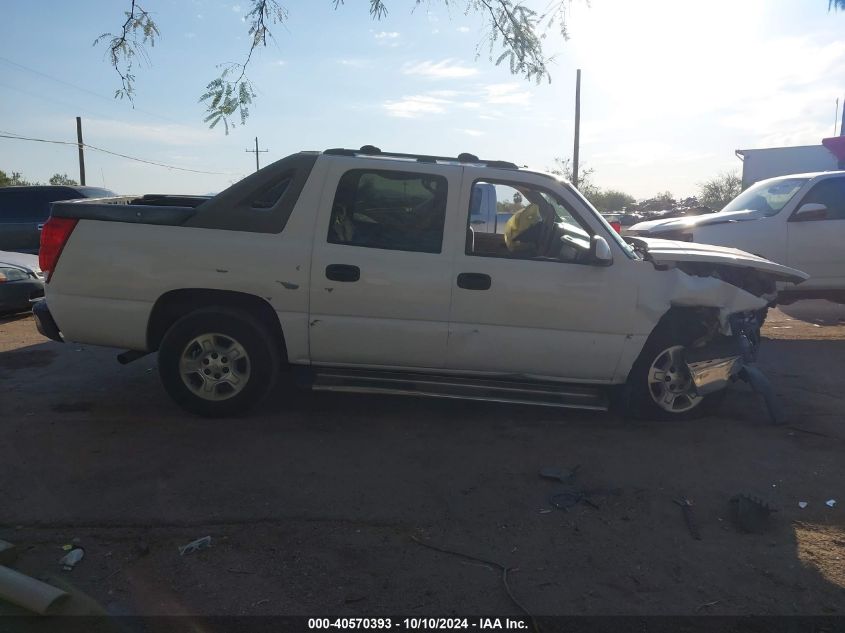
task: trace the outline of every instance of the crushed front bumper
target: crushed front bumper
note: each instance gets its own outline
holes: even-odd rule
[[[685,353],[685,360],[698,395],[706,395],[725,388],[733,378],[739,374],[747,361],[753,360],[750,346],[744,336],[736,335],[729,337],[722,337],[701,347],[688,349]]]
[[[46,300],[41,300],[33,304],[32,311],[36,321],[36,326],[39,333],[52,340],[59,342],[64,342],[58,327],[49,310]]]

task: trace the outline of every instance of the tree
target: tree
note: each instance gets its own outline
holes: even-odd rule
[[[11,175],[7,175],[4,171],[0,170],[0,187],[15,186],[26,186],[36,184],[28,181],[23,178],[20,172],[12,172]]]
[[[551,80],[549,65],[552,60],[545,55],[542,44],[548,29],[556,28],[566,40],[567,34],[566,10],[571,0],[552,0],[541,14],[524,5],[523,0],[435,0],[447,6],[454,6],[458,1],[465,2],[465,13],[477,13],[483,17],[485,24],[476,52],[477,58],[485,47],[490,61],[497,65],[507,62],[511,73],[533,81]],[[249,6],[243,18],[248,26],[249,45],[243,63],[222,63],[220,75],[208,83],[206,91],[199,99],[206,107],[205,121],[212,129],[222,121],[226,134],[236,115],[244,125],[249,115],[249,107],[256,95],[253,85],[246,73],[256,48],[267,46],[268,37],[272,40],[271,26],[284,25],[290,13],[276,0],[246,0]],[[123,0],[129,2],[129,9],[124,12],[125,19],[116,33],[104,33],[95,39],[94,46],[105,42],[108,59],[119,76],[120,86],[115,92],[115,98],[134,99],[135,63],[149,60],[148,47],[153,48],[160,35],[159,27],[149,12],[135,0]],[[386,19],[388,15],[387,0],[369,0],[369,14],[375,20]],[[345,4],[345,0],[331,0],[336,11]],[[425,0],[413,0],[413,7],[419,6]]]
[[[50,185],[60,186],[64,185],[67,186],[75,186],[79,184],[66,174],[55,173],[49,180]]]
[[[592,197],[600,192],[599,188],[593,183],[592,177],[594,172],[593,168],[581,165],[579,169],[579,173],[577,189],[589,200],[592,202]],[[555,158],[555,166],[550,170],[552,174],[558,175],[571,182],[573,181],[573,173],[571,161],[570,159]]]
[[[635,203],[636,199],[632,196],[624,192],[617,190],[607,189],[609,190],[599,190],[589,201],[601,212],[606,213],[622,211],[625,207]]]
[[[593,182],[594,168],[583,166],[579,171],[579,182],[577,188],[586,199],[599,211],[604,213],[620,211],[626,206],[637,202],[633,196],[618,190],[603,190]],[[571,182],[573,174],[570,159],[555,158],[555,167],[549,169],[551,173],[562,177]]]
[[[737,172],[722,172],[717,176],[709,180],[699,183],[699,198],[701,202],[715,210],[720,210],[742,191],[742,181]]]

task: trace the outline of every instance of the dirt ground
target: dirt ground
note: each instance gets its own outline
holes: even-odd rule
[[[287,614],[380,615],[521,614],[505,591],[498,568],[421,546],[417,540],[515,568],[508,576],[513,594],[532,614],[842,614],[845,610],[845,306],[804,301],[770,313],[759,364],[772,381],[789,417],[786,426],[771,426],[761,400],[742,383],[732,387],[719,416],[681,424],[629,421],[607,414],[384,397],[316,394],[281,389],[250,418],[212,421],[186,416],[169,401],[159,383],[153,355],[120,367],[112,350],[49,342],[37,334],[30,316],[0,320],[0,538],[20,546],[16,569],[63,584],[92,599],[72,603],[77,612],[101,609],[114,614]],[[740,534],[731,523],[728,500],[738,492],[758,496],[777,510],[764,534]],[[571,487],[538,477],[542,467],[569,469],[580,464],[574,488],[599,489],[589,500],[566,511],[551,507],[548,496]],[[674,497],[691,498],[702,540],[693,540]],[[59,571],[65,543],[83,546],[86,558],[71,572]],[[211,548],[180,557],[178,547],[208,534]],[[0,613],[18,612],[0,603]]]

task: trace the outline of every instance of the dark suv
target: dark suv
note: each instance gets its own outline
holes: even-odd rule
[[[95,198],[116,196],[114,192],[105,189],[85,186],[16,186],[0,188],[0,251],[10,251],[38,254],[41,228],[50,214],[50,204],[56,201],[83,198]]]

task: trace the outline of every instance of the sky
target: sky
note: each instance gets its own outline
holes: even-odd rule
[[[491,62],[485,44],[483,15],[465,12],[463,1],[431,0],[414,8],[412,0],[388,0],[389,15],[376,22],[370,17],[366,0],[348,0],[335,10],[333,0],[281,0],[289,13],[284,26],[276,26],[274,40],[254,54],[248,73],[259,93],[248,121],[225,134],[222,128],[208,130],[199,98],[221,63],[243,61],[249,46],[244,18],[250,0],[146,0],[142,2],[162,31],[146,62],[137,65],[135,104],[112,98],[120,80],[94,38],[119,29],[128,0],[10,2],[0,26],[0,133],[75,142],[75,116],[82,116],[85,143],[142,159],[206,173],[164,168],[90,150],[85,151],[87,183],[124,193],[214,193],[254,171],[253,138],[259,137],[261,165],[298,151],[371,144],[390,151],[451,155],[465,152],[545,170],[573,153],[575,70],[582,69],[581,164],[592,169],[595,184],[645,198],[667,190],[679,197],[696,194],[699,183],[724,171],[742,170],[735,149],[814,144],[833,134],[837,98],[845,98],[845,12],[828,12],[827,0],[573,0],[568,15],[569,40],[550,30],[544,46],[553,59],[550,82],[532,83]],[[78,179],[77,147],[0,138],[0,169],[42,182],[58,171]],[[527,4],[542,12],[550,0],[527,0]]]

